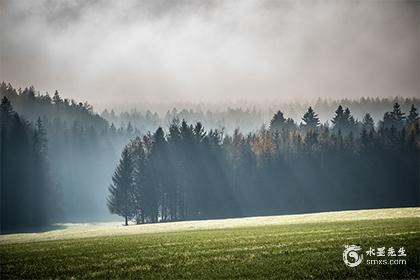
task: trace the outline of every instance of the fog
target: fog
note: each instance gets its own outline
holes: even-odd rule
[[[30,1],[10,1],[2,0],[0,6],[1,13],[0,22],[1,49],[0,79],[22,88],[31,83],[42,92],[58,89],[67,97],[89,101],[99,109],[107,107],[133,107],[137,105],[179,102],[248,102],[316,98],[347,98],[365,96],[419,96],[419,1],[175,1],[152,0],[138,1],[77,1],[73,0],[57,1],[40,0]]]

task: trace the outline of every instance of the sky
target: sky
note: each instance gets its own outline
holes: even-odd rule
[[[63,96],[89,102],[100,107],[171,102],[220,102],[303,99],[328,98],[357,98],[363,96],[396,96],[411,97],[420,95],[419,46],[420,37],[419,26],[420,1],[398,1],[377,0],[352,1],[348,0],[326,1],[237,0],[233,1],[144,0],[140,1],[68,0],[57,1],[45,0],[0,0],[0,80],[12,83],[16,87],[34,86],[42,92],[58,90]]]

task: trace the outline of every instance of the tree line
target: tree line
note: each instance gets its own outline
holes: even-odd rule
[[[321,124],[318,116],[312,107],[308,108],[299,124],[279,111],[273,117],[268,128],[262,128],[257,132],[244,134],[237,129],[231,136],[220,130],[205,130],[200,122],[192,125],[183,120],[173,119],[166,132],[160,127],[154,132],[132,139],[124,148],[110,185],[107,203],[110,212],[124,217],[126,226],[131,219],[137,223],[262,215],[365,208],[418,206],[420,127],[417,109],[413,104],[407,113],[402,112],[400,105],[396,102],[391,111],[387,112],[376,127],[371,114],[365,114],[362,121],[355,120],[349,108],[338,107],[330,124]]]
[[[189,123],[195,123],[199,121],[207,128],[213,128],[224,129],[225,132],[232,134],[236,128],[240,128],[243,133],[253,132],[259,129],[263,123],[268,125],[268,122],[277,111],[277,108],[283,108],[282,112],[289,117],[296,119],[300,119],[309,106],[313,105],[312,107],[317,113],[321,122],[331,119],[331,114],[340,105],[344,108],[352,108],[352,114],[355,119],[361,120],[366,112],[370,112],[371,117],[377,120],[381,119],[386,111],[388,111],[396,102],[400,104],[402,109],[408,111],[413,103],[416,107],[420,106],[420,98],[404,98],[400,97],[390,98],[379,98],[363,97],[358,99],[343,99],[339,100],[319,99],[311,103],[310,101],[299,101],[265,102],[248,104],[246,103],[210,104],[202,103],[196,104],[192,103],[182,104],[177,104],[177,107],[172,108],[165,111],[162,104],[159,106],[154,106],[154,111],[148,110],[141,111],[140,108],[124,111],[117,113],[112,109],[105,109],[101,114],[102,117],[119,126],[126,126],[130,123],[141,131],[153,131],[159,126],[165,127],[175,118],[180,120],[184,119]]]

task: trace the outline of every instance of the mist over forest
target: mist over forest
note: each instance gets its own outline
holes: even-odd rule
[[[99,114],[104,118],[110,122],[118,126],[125,126],[129,123],[142,131],[154,130],[157,126],[167,127],[174,118],[183,119],[191,123],[201,122],[207,128],[219,129],[231,133],[238,128],[245,133],[258,131],[263,126],[268,127],[272,117],[280,108],[284,115],[293,119],[299,124],[302,122],[301,118],[309,106],[312,106],[319,116],[320,122],[329,126],[333,117],[335,111],[339,105],[350,108],[355,119],[361,121],[366,113],[369,112],[377,125],[385,113],[397,102],[401,105],[402,110],[408,111],[413,103],[418,108],[420,104],[420,98],[413,98],[395,97],[391,98],[377,97],[363,97],[352,99],[328,99],[318,98],[311,101],[291,101],[259,103],[241,102],[225,103],[182,103],[171,105],[163,103],[159,106],[155,105],[148,109],[144,109],[144,105],[139,108],[133,108],[129,110],[117,109],[105,109]]]
[[[312,106],[307,103],[284,104],[275,111],[232,108],[222,110],[172,109],[163,115],[150,111],[136,111],[116,113],[111,109],[99,113],[88,103],[65,98],[57,91],[52,95],[39,93],[33,86],[18,90],[3,81],[0,85],[0,96],[2,100],[2,230],[6,231],[57,222],[91,222],[117,220],[116,214],[138,223],[309,212],[331,210],[410,206],[418,206],[420,124],[417,111],[420,103],[419,98],[368,98],[325,101],[321,99]]]
[[[384,207],[418,206],[420,76],[419,57],[419,1],[217,1],[162,0],[92,1],[0,0],[0,51],[1,145],[1,199],[2,231],[15,230],[58,222],[91,222],[115,220],[138,223]]]
[[[420,0],[0,0],[0,279],[367,279],[420,279]]]

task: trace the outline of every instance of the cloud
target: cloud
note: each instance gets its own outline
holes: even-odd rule
[[[18,86],[33,85],[41,91],[59,89],[64,95],[98,104],[131,104],[145,102],[208,101],[224,101],[328,97],[337,98],[367,96],[419,96],[419,3],[415,1],[261,1],[252,0],[232,1],[183,1],[157,0],[133,1],[74,0],[54,1],[45,0],[23,1],[2,0],[1,5],[0,34],[2,38],[0,48],[1,78]]]

